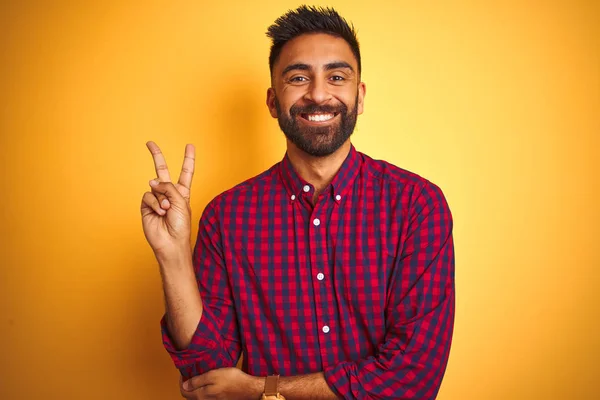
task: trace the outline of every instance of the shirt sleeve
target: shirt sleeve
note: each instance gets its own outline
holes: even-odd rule
[[[194,250],[193,261],[197,281],[203,304],[203,310],[201,318],[188,348],[181,350],[177,350],[169,334],[164,315],[161,321],[163,343],[176,366],[180,371],[185,380],[216,368],[231,367],[235,366],[239,358],[241,349],[236,314],[223,254],[217,204],[217,198],[207,206],[200,220],[198,236]]]
[[[345,399],[434,399],[438,392],[448,359],[453,329],[455,301],[454,276],[454,254],[452,234],[452,217],[446,201],[440,189],[428,181],[412,203],[406,218],[405,238],[402,242],[391,283],[388,287],[386,314],[386,336],[374,355],[355,361],[345,361],[324,370],[325,378],[334,392]]]

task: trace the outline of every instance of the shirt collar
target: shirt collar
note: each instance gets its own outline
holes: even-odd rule
[[[329,188],[325,189],[323,193],[330,191],[332,196],[336,201],[340,201],[346,191],[354,181],[361,167],[363,162],[362,158],[352,144],[350,150],[340,169],[332,181]],[[280,164],[280,173],[282,180],[290,198],[294,199],[302,195],[307,194],[314,195],[314,186],[303,180],[295,171],[287,153]]]

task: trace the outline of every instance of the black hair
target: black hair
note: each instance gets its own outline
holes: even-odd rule
[[[274,65],[284,45],[289,41],[302,34],[317,33],[324,33],[344,39],[350,47],[357,61],[359,75],[361,70],[361,61],[359,45],[354,27],[350,22],[350,24],[332,8],[311,6],[302,5],[295,10],[290,10],[285,14],[278,18],[268,29],[266,34],[272,41],[269,58],[269,66],[272,75]]]

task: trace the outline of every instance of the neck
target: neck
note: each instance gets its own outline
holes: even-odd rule
[[[287,145],[287,153],[291,163],[298,175],[307,182],[314,186],[315,190],[314,201],[318,196],[331,182],[341,167],[351,148],[351,143],[349,139],[337,150],[333,153],[324,157],[315,157],[308,154],[301,150],[288,140]]]

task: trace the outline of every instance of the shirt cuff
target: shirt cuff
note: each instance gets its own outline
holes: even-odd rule
[[[207,363],[206,367],[218,360],[220,356],[214,353],[221,353],[222,345],[220,330],[208,308],[204,308],[200,320],[189,345],[186,349],[177,350],[171,337],[167,327],[166,316],[163,316],[160,322],[163,342],[165,348],[171,357],[176,367],[181,370],[186,369],[192,364],[203,364]]]
[[[331,366],[324,369],[324,377],[331,390],[338,396],[342,398],[349,398],[349,394],[358,392],[358,387],[353,387],[353,385],[357,386],[360,385],[356,379],[352,380],[351,375],[352,363],[342,362]]]

